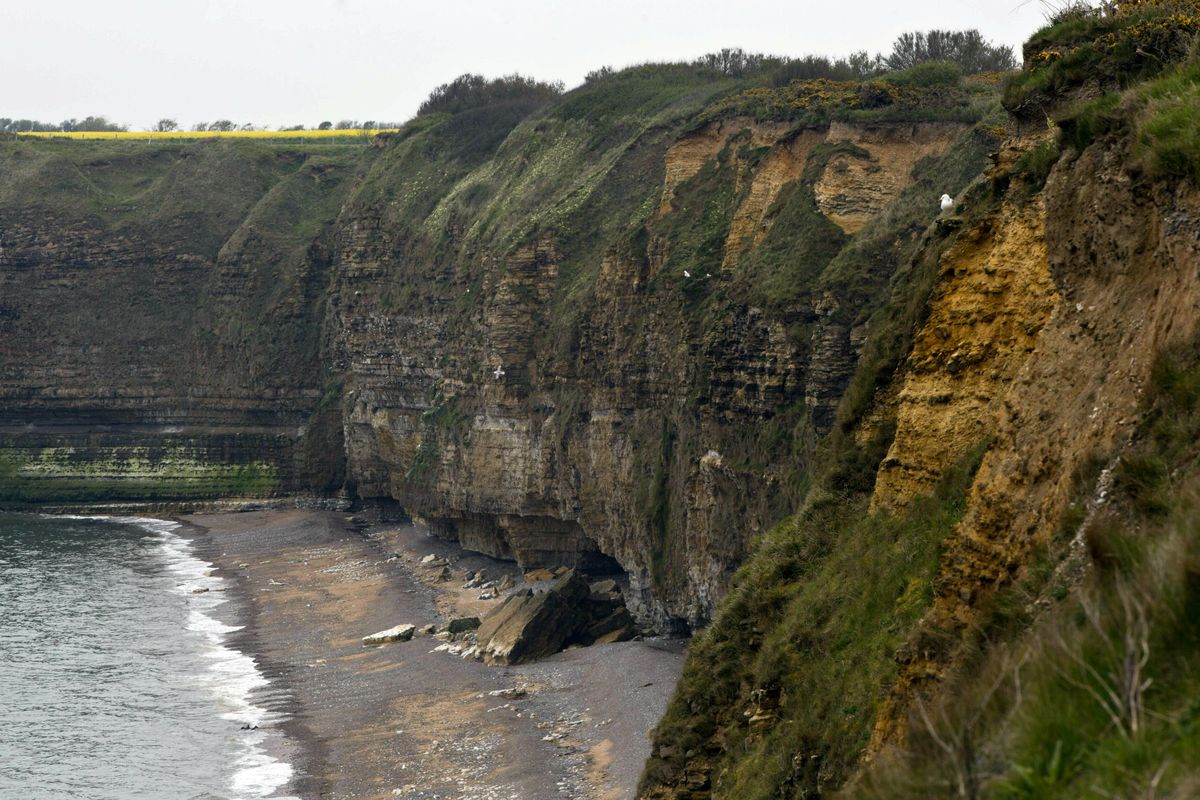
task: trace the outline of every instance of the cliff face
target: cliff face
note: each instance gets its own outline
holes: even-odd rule
[[[354,167],[345,154],[221,146],[104,145],[75,147],[23,142],[3,145],[0,192],[0,496],[10,502],[185,499],[326,490],[340,485],[338,459],[306,452],[319,440],[340,441],[340,421],[314,416],[329,378],[319,356],[324,287],[331,263],[321,233],[334,219]]]
[[[533,566],[563,564],[627,571],[638,616],[664,629],[687,629],[706,622],[751,542],[800,500],[816,442],[828,431],[863,342],[865,317],[883,301],[891,274],[913,248],[940,191],[956,191],[977,173],[990,136],[972,127],[995,93],[986,87],[948,89],[927,95],[888,91],[859,111],[861,86],[818,83],[813,92],[751,89],[726,76],[675,68],[643,68],[591,83],[546,106],[519,101],[423,117],[369,147],[16,143],[5,145],[0,204],[4,410],[0,493],[10,502],[164,499],[337,491],[394,501],[468,547]]]
[[[881,222],[898,197],[927,206],[934,178],[963,182],[983,152],[966,125],[945,123],[808,126],[731,115],[703,123],[703,97],[692,94],[634,116],[579,115],[570,102],[505,131],[497,151],[482,159],[450,119],[398,144],[373,164],[342,214],[335,239],[336,276],[331,298],[337,369],[345,376],[347,464],[358,495],[393,497],[439,532],[479,551],[534,564],[619,565],[632,578],[635,609],[645,621],[682,629],[707,620],[751,541],[795,502],[803,484],[805,443],[824,434],[857,356],[854,320],[877,302],[899,253],[910,245],[909,209]],[[857,292],[831,266],[852,241],[837,222],[858,231],[877,221],[878,274]],[[585,87],[573,104],[604,108],[624,86]],[[413,173],[428,172],[431,152],[442,183],[427,191]],[[887,179],[874,186],[861,178],[872,169]]]

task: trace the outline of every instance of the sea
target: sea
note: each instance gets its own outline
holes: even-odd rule
[[[212,573],[212,565],[199,558],[177,523],[157,519],[0,514],[0,797],[21,800],[138,800],[247,800],[251,798],[284,798],[293,770],[278,726],[286,719],[285,703],[251,656],[236,649],[230,638],[239,628],[226,581]]]

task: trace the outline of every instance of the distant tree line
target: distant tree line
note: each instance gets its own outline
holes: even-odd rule
[[[417,116],[441,112],[453,114],[466,110],[486,106],[517,102],[526,103],[540,103],[549,101],[562,94],[564,87],[563,82],[543,82],[530,77],[514,74],[489,80],[481,75],[467,73],[450,82],[436,87],[419,107]]]
[[[58,123],[49,123],[36,120],[0,118],[0,133],[10,134],[24,132],[85,132],[96,131],[103,132],[124,131],[128,129],[126,126],[111,122],[105,116],[88,116],[82,120],[74,119],[65,120]]]
[[[760,77],[779,87],[796,80],[828,79],[833,80],[864,80],[934,62],[952,65],[964,74],[1016,69],[1018,63],[1012,47],[987,41],[977,29],[962,31],[905,32],[895,40],[889,53],[872,55],[867,51],[858,51],[842,59],[811,55],[797,58],[750,53],[740,48],[728,48],[704,55],[687,64],[694,68],[736,78]],[[606,66],[587,74],[586,83],[601,80],[615,73],[612,67]]]
[[[90,116],[81,120],[71,119],[56,123],[27,119],[0,118],[0,134],[63,132],[121,132],[129,130],[129,126],[112,122],[103,116]],[[399,128],[400,123],[371,120],[361,121],[345,119],[337,122],[324,121],[312,127],[311,130],[349,130],[362,129],[369,130]],[[228,119],[219,119],[213,122],[197,122],[189,129],[194,132],[219,132],[269,130],[268,126],[251,123],[238,124]],[[176,119],[162,117],[149,130],[156,132],[173,132],[183,130]],[[279,126],[278,131],[302,131],[311,129],[305,125]]]

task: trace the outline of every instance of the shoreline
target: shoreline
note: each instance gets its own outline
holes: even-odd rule
[[[418,632],[412,641],[363,648],[360,637],[402,623],[444,625],[449,616],[482,615],[499,601],[478,600],[478,591],[461,589],[465,572],[486,568],[490,577],[511,576],[521,586],[517,565],[466,552],[413,526],[382,524],[358,531],[344,512],[296,509],[186,515],[175,518],[201,558],[212,563],[227,584],[240,631],[230,634],[229,643],[254,658],[270,684],[256,702],[287,715],[278,726],[286,738],[280,758],[292,764],[293,778],[279,793],[301,797],[519,799],[623,800],[634,796],[638,774],[650,750],[646,732],[662,714],[682,667],[683,640],[638,641],[571,650],[531,664],[494,668],[447,653],[441,640]],[[440,568],[420,564],[421,558],[431,553],[449,562],[453,580],[439,581]],[[508,699],[495,693],[515,688],[526,694]]]
[[[213,574],[221,578],[226,585],[223,589],[230,602],[213,610],[209,615],[221,622],[237,629],[226,634],[225,645],[252,658],[259,672],[268,682],[265,686],[251,691],[249,700],[269,713],[279,715],[283,718],[266,729],[279,732],[263,742],[264,751],[292,768],[291,778],[268,797],[290,797],[307,798],[310,788],[302,778],[309,773],[309,766],[321,757],[314,746],[296,727],[295,722],[299,707],[289,688],[289,677],[285,668],[264,654],[264,649],[255,634],[254,614],[257,608],[250,600],[244,576],[221,569],[209,552],[206,528],[175,516],[171,520],[179,526],[175,533],[189,542],[196,557],[211,564]]]

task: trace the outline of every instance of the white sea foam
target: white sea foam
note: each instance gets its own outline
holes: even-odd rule
[[[230,781],[231,800],[249,800],[253,798],[272,798],[276,800],[298,800],[293,797],[276,796],[275,792],[289,782],[293,773],[292,765],[271,755],[265,745],[269,729],[283,721],[287,715],[256,705],[250,698],[255,691],[270,684],[253,658],[227,645],[228,635],[242,629],[224,623],[210,613],[227,601],[222,578],[211,574],[214,565],[197,557],[190,541],[176,533],[180,523],[159,519],[135,517],[69,516],[74,519],[97,519],[135,525],[151,533],[146,538],[158,543],[167,570],[180,580],[173,591],[187,596],[190,608],[186,628],[202,646],[201,655],[209,662],[206,671],[195,677],[212,693],[221,718],[246,726],[236,737],[241,750],[235,758],[234,773]]]

